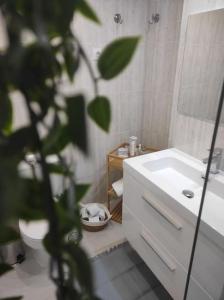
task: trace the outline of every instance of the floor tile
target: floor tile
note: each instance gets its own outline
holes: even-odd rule
[[[96,291],[96,295],[102,300],[123,300],[123,298],[121,298],[118,292],[114,287],[112,283],[113,282],[108,282],[100,286]]]
[[[162,286],[159,286],[154,289],[148,292],[138,299],[139,300],[172,300],[171,296],[168,293]]]

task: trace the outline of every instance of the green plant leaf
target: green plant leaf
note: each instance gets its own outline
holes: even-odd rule
[[[49,172],[52,173],[59,174],[63,174],[65,176],[69,176],[73,175],[72,171],[69,171],[66,167],[61,164],[57,163],[49,163],[47,164]]]
[[[60,253],[61,249],[60,247],[55,248],[54,238],[53,240],[52,233],[51,235],[49,231],[45,236],[42,242],[42,243],[44,247],[48,253],[54,256],[56,256]]]
[[[30,100],[30,101],[38,103],[39,107],[40,107],[41,111],[38,115],[38,118],[41,119],[48,113],[48,109],[53,105],[55,92],[54,89],[54,87],[47,87],[45,83],[44,82],[41,86],[35,87],[34,87],[28,91],[27,90],[27,95]]]
[[[14,156],[12,157],[0,157],[0,227],[5,226],[6,222],[12,221],[19,218],[23,218],[27,220],[41,219],[45,218],[44,209],[44,203],[45,197],[43,183],[33,179],[28,179],[20,177],[20,172],[18,172],[18,165],[21,160]],[[1,230],[0,236],[6,233],[6,230]]]
[[[0,131],[4,134],[8,135],[11,131],[12,127],[12,113],[13,111],[11,101],[7,95],[1,94],[0,97]]]
[[[80,0],[78,3],[77,8],[80,13],[85,17],[94,22],[100,24],[100,20],[98,18],[96,14],[89,4],[85,1],[84,0]]]
[[[68,280],[65,284],[64,291],[64,296],[65,294],[64,298],[65,300],[68,299],[66,300],[75,299],[81,299],[82,297],[74,287],[73,283],[72,282]],[[67,262],[68,267],[70,268],[70,262],[71,261]]]
[[[40,181],[38,181],[35,179],[31,179],[23,178],[22,180],[23,188],[22,192],[20,196],[20,203],[19,212],[20,218],[21,218],[27,221],[35,220],[46,219],[45,202],[47,201],[46,198],[44,182]]]
[[[75,210],[73,211],[72,212],[71,208],[68,210],[63,207],[59,201],[56,206],[57,211],[57,215],[59,222],[59,231],[61,235],[62,236],[63,236],[71,231],[75,228],[80,227],[80,224],[79,215],[76,214]]]
[[[137,46],[140,38],[138,37],[128,37],[124,38],[121,38],[116,40],[107,46],[103,51],[98,61],[98,68],[100,72],[102,78],[106,80],[109,80],[115,77],[125,69],[131,60],[133,56]]]
[[[14,268],[9,265],[4,263],[0,263],[0,276],[12,270]]]
[[[19,179],[18,173],[17,166],[20,160],[14,157],[4,157],[0,155],[0,212],[0,226],[5,225],[10,218],[17,217],[19,208],[19,202],[22,189],[21,182],[20,177]]]
[[[75,190],[76,194],[76,201],[79,202],[85,195],[90,187],[90,184],[76,184]]]
[[[69,143],[70,141],[70,137],[66,126],[62,125],[57,117],[56,116],[52,127],[49,133],[45,139],[43,141],[43,150],[45,155],[48,155],[58,153],[62,151]]]
[[[76,205],[84,196],[87,192],[90,187],[90,184],[76,184],[75,187],[75,198],[73,199],[75,206],[74,204],[75,208],[77,205]],[[59,197],[58,195],[58,200],[62,206],[65,210],[69,210],[70,209],[68,205],[69,190],[67,188]]]
[[[15,155],[23,152],[25,148],[32,150],[35,150],[35,144],[33,136],[33,131],[31,127],[24,127],[17,130],[7,137],[5,138],[1,138],[0,136],[0,154],[6,156]]]
[[[102,96],[98,96],[88,104],[88,106],[87,110],[89,115],[95,123],[105,131],[108,133],[111,120],[111,114],[110,103],[108,99],[106,97]]]
[[[90,263],[88,258],[84,250],[79,247],[74,243],[70,242],[71,243],[67,243],[64,247],[64,250],[69,254],[75,263],[77,267],[76,271],[77,273],[78,280],[82,288],[83,287],[86,291],[87,293],[92,299],[93,293],[92,272]]]
[[[87,136],[85,109],[85,100],[83,95],[78,95],[76,96],[67,98],[67,106],[68,124],[68,128],[70,136],[71,139],[74,145],[79,146],[77,147],[85,153],[88,153]]]
[[[14,229],[10,227],[2,225],[1,227],[0,236],[0,245],[3,245],[16,240],[20,238],[20,236],[18,232]]]
[[[75,50],[73,45],[71,41],[66,41],[64,45],[64,55],[65,67],[70,80],[72,82],[74,78],[75,73],[78,69],[79,65],[79,62],[78,57],[75,56]]]
[[[20,73],[24,75],[17,79],[22,90],[30,91],[35,90],[42,89],[45,82],[47,78],[53,78],[56,76],[60,75],[61,70],[60,65],[57,60],[55,56],[51,53],[50,49],[41,43],[36,42],[24,48],[24,53],[22,57]]]

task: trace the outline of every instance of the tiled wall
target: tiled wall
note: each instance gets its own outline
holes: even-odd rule
[[[143,110],[146,58],[147,49],[148,17],[148,0],[141,0],[137,1],[133,0],[92,0],[88,2],[95,8],[103,26],[98,26],[80,17],[75,20],[73,26],[84,46],[89,57],[92,58],[94,48],[103,47],[114,39],[121,36],[134,35],[141,35],[142,38],[133,60],[126,70],[118,77],[113,80],[105,82],[100,82],[100,93],[109,97],[112,108],[112,121],[109,135],[105,133],[96,126],[90,120],[89,124],[91,157],[87,159],[79,153],[76,153],[77,169],[77,177],[78,181],[92,182],[91,190],[87,196],[86,201],[100,201],[102,202],[106,200],[106,154],[122,142],[127,141],[129,136],[136,135],[141,143],[141,132]],[[93,94],[91,82],[87,72],[86,68],[81,68],[79,75],[78,82],[76,82],[75,89],[86,91],[90,100]],[[123,24],[115,24],[114,19],[114,13],[120,13],[123,20]],[[92,65],[95,66],[96,62],[91,58]]]
[[[109,96],[112,105],[113,117],[110,133],[108,136],[90,122],[92,157],[87,160],[80,155],[78,157],[78,179],[93,182],[87,201],[106,201],[106,155],[109,150],[117,146],[120,142],[127,141],[130,135],[136,135],[143,144],[161,148],[167,148],[172,97],[177,55],[180,26],[183,2],[182,0],[121,0],[117,1],[111,0],[93,0],[89,2],[95,7],[102,22],[102,27],[95,26],[81,18],[75,21],[74,28],[80,36],[89,56],[91,57],[93,47],[102,47],[111,40],[120,36],[129,35],[141,35],[142,39],[137,52],[131,64],[123,74],[111,82],[103,82],[100,87],[101,93]],[[79,85],[84,90],[89,89],[90,84],[86,71],[82,70]],[[113,17],[115,13],[121,13],[124,22],[120,25],[115,24]],[[160,13],[160,19],[158,23],[149,25],[153,13]]]
[[[90,4],[95,8],[103,26],[96,25],[79,16],[74,20],[73,28],[79,37],[85,48],[93,66],[97,63],[93,59],[93,48],[103,47],[109,42],[117,37],[131,35],[141,35],[142,39],[134,58],[130,65],[121,75],[112,81],[100,83],[100,93],[110,98],[112,107],[112,121],[110,133],[106,134],[97,127],[93,122],[89,121],[90,157],[85,157],[77,151],[71,154],[76,162],[76,177],[79,182],[89,182],[93,184],[85,200],[86,201],[98,201],[102,202],[106,200],[106,154],[120,143],[128,140],[129,136],[136,135],[143,144],[164,148],[168,146],[168,135],[173,87],[181,17],[183,0],[89,0]],[[82,66],[74,85],[63,84],[63,90],[67,93],[84,91],[90,101],[93,94],[92,85],[86,67]],[[17,105],[15,116],[16,125],[20,125],[25,119],[25,113],[21,109],[21,105]],[[154,13],[160,13],[160,19],[159,23],[149,25],[149,21]],[[121,13],[123,20],[123,24],[116,24],[113,19],[115,13]]]
[[[183,1],[181,0],[149,0],[148,14],[150,17],[152,13],[156,12],[160,14],[160,19],[159,23],[150,26],[147,32],[147,43],[146,47],[147,49],[145,82],[143,126],[143,139],[145,144],[152,145],[153,147],[164,148],[168,147],[168,141],[173,91],[177,57],[179,38]]]
[[[187,19],[190,14],[199,12],[212,10],[222,8],[224,8],[224,0],[185,0],[184,3],[179,47],[177,67],[174,90],[174,99],[172,111],[172,117],[170,130],[169,145],[176,147],[196,157],[201,158],[205,157],[208,153],[207,154],[207,150],[210,146],[212,133],[213,132],[214,124],[210,122],[206,122],[182,115],[178,113],[177,109],[179,93],[183,57],[184,53],[185,35],[187,27]],[[224,126],[220,127],[217,141],[216,146],[224,148]]]

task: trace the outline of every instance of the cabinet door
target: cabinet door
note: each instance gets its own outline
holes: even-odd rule
[[[126,236],[128,240],[132,246],[137,252],[156,276],[167,290],[173,298],[175,300],[183,300],[184,291],[186,282],[187,272],[178,262],[174,257],[170,255],[156,237],[147,229],[145,227],[124,204],[123,211],[123,221],[122,225]],[[208,294],[199,284],[194,278],[192,278],[190,288],[188,300],[212,300],[213,298],[208,295]]]
[[[135,215],[148,230],[155,236],[168,252],[170,252],[185,269],[188,269],[194,234],[194,227],[169,207],[169,200],[168,195],[166,203],[156,194],[150,190],[150,187],[145,187],[129,174],[125,174],[124,179],[124,203]]]

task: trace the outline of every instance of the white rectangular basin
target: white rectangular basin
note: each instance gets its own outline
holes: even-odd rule
[[[125,160],[124,167],[131,169],[132,174],[137,178],[144,181],[145,185],[148,182],[160,191],[164,192],[177,202],[188,212],[195,217],[195,222],[198,215],[204,181],[201,175],[205,173],[205,166],[202,162],[187,154],[176,149],[169,149],[167,150],[161,151],[133,158]],[[216,175],[212,175],[209,181],[205,199],[202,217],[202,221],[208,228],[213,230],[224,238],[224,220],[223,216],[224,212],[224,177],[222,173]],[[183,193],[185,189],[190,190],[194,193],[194,197],[190,199],[186,197]]]
[[[167,157],[165,158],[157,159],[143,163],[143,166],[150,172],[158,179],[158,183],[161,186],[169,185],[170,188],[175,189],[181,193],[185,189],[195,190],[201,187],[201,180],[200,171],[191,167],[187,164],[176,158],[172,157]]]

